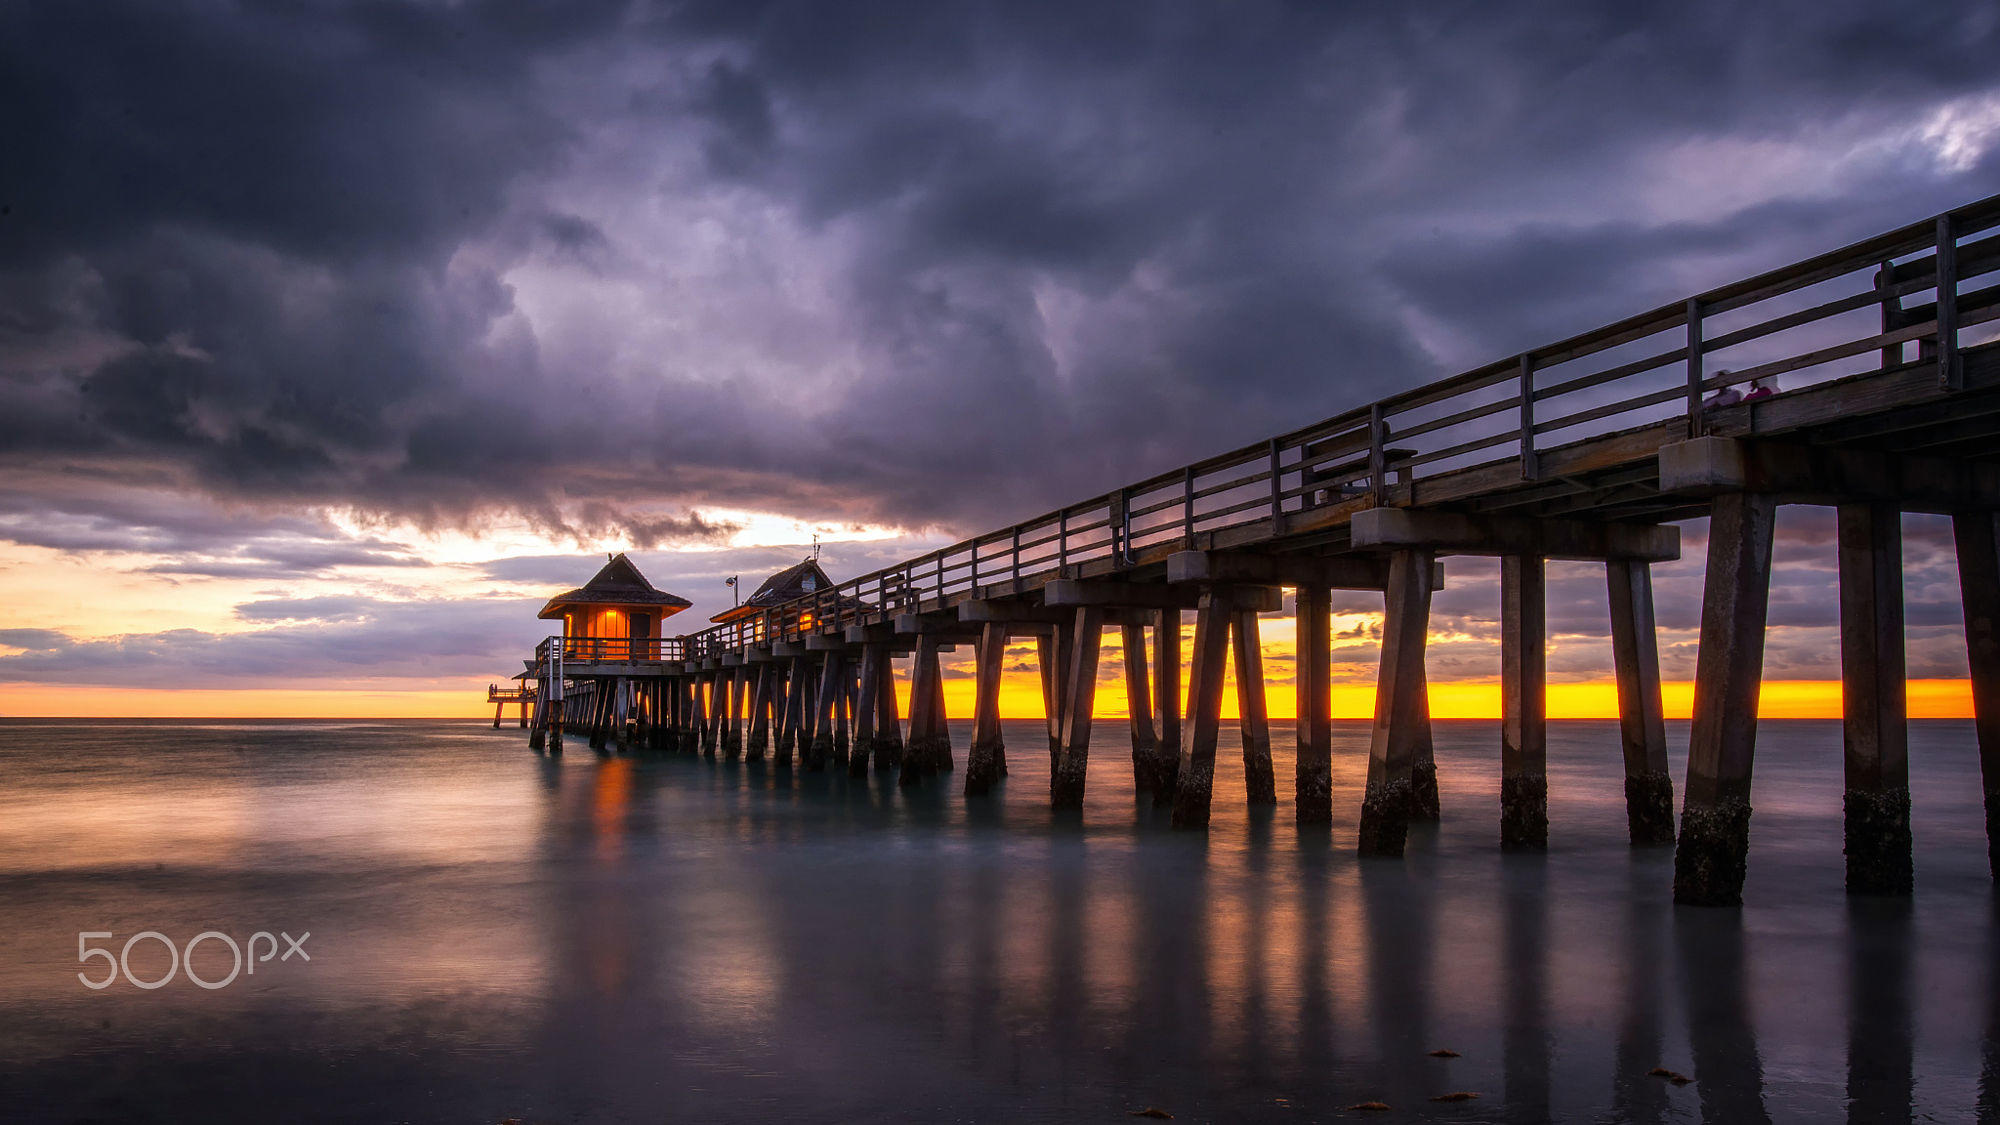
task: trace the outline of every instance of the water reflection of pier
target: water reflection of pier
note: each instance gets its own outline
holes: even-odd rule
[[[1778,1080],[1791,1098],[1867,1121],[1908,1119],[1915,1099],[1912,938],[1906,913],[1859,910],[1833,941],[1822,1003],[1846,1012],[1847,1049],[1770,1076],[1757,1025],[1795,1005],[1735,914],[1676,913],[1654,881],[1658,856],[1587,892],[1622,903],[1599,917],[1561,920],[1551,904],[1580,893],[1577,873],[1521,857],[1465,880],[1348,860],[1327,849],[1177,847],[1175,840],[934,828],[903,836],[896,803],[795,792],[780,809],[744,778],[773,768],[615,757],[592,763],[545,762],[549,957],[545,1045],[580,1084],[636,1042],[657,1044],[664,1069],[689,1080],[809,1073],[828,1117],[1028,1099],[1086,1116],[1158,1103],[1194,1117],[1226,1104],[1240,1120],[1326,1114],[1364,1098],[1412,1108],[1445,1091],[1471,1090],[1508,1121],[1595,1117],[1637,1122],[1770,1120],[1764,1092]],[[1990,1105],[1999,1072],[1989,1034],[1980,1096]],[[830,784],[893,793],[889,778]],[[1649,1072],[1660,1066],[1694,1078],[1685,1089]],[[1441,863],[1418,848],[1413,865]],[[775,1082],[770,1107],[788,1109]]]

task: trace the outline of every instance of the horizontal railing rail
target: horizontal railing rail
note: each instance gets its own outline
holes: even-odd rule
[[[2000,225],[2000,195],[1936,217],[1334,415],[1297,430],[1183,466],[683,638],[682,658],[693,660],[943,605],[951,599],[1012,593],[1087,565],[1120,569],[1157,547],[1194,546],[1216,532],[1262,524],[1271,538],[1286,535],[1288,525],[1334,505],[1374,506],[1412,495],[1421,483],[1455,472],[1516,464],[1524,481],[1539,480],[1541,451],[1598,435],[1668,423],[1699,436],[1717,395],[1783,376],[1785,392],[1910,361],[1936,359],[1947,386],[1960,377],[1956,358],[1966,330],[2000,317],[2000,234],[1975,237]]]
[[[560,642],[562,660],[571,663],[616,663],[678,661],[686,659],[686,638],[623,638],[551,637],[538,644],[536,651],[536,667],[545,666],[555,643]]]

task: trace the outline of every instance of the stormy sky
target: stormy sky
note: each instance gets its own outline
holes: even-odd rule
[[[0,10],[0,681],[150,683],[210,667],[209,684],[361,667],[372,650],[474,677],[510,671],[537,596],[586,578],[601,550],[631,547],[654,577],[714,613],[722,574],[775,570],[821,530],[836,578],[1992,193],[2000,183],[2000,14],[1990,3],[1093,4],[489,3],[27,3]],[[1790,609],[1781,579],[1773,622],[1801,632],[1773,658],[1790,669],[1831,676],[1828,519],[1801,511],[1783,525],[1806,587]],[[1912,523],[1912,674],[1951,675],[1956,622],[1947,532]],[[1470,636],[1491,624],[1490,585],[1474,582],[1439,605]],[[1699,555],[1685,580],[1662,574],[1663,624],[1691,624]],[[131,613],[91,608],[100,587],[115,587]]]

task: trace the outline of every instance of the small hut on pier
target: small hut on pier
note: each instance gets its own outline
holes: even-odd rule
[[[749,621],[745,628],[757,639],[764,639],[762,625],[758,620],[767,610],[832,590],[835,586],[812,556],[799,563],[771,575],[742,603],[713,616],[710,620],[718,625]],[[795,629],[804,631],[812,629],[812,607],[800,609],[797,621],[775,622],[780,632]],[[823,605],[826,611],[848,609],[866,604],[851,596],[835,595]]]
[[[689,607],[692,602],[654,587],[623,552],[611,557],[605,566],[584,586],[553,596],[537,615],[542,619],[563,621],[564,652],[580,658],[639,660],[658,659],[662,620]]]

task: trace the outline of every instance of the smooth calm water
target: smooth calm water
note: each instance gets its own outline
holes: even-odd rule
[[[967,805],[951,777],[925,790],[680,757],[536,756],[519,731],[466,723],[13,723],[0,735],[0,1119],[19,1120],[703,1121],[707,1119],[1113,1121],[1152,1105],[1185,1120],[2000,1120],[2000,946],[1969,723],[1918,723],[1913,734],[1918,890],[1914,903],[1850,902],[1842,892],[1839,725],[1767,722],[1761,733],[1747,909],[1674,909],[1670,850],[1626,847],[1615,727],[1563,722],[1552,729],[1552,849],[1546,857],[1498,854],[1495,724],[1439,723],[1444,825],[1415,830],[1406,860],[1361,862],[1351,854],[1366,730],[1341,727],[1333,830],[1302,833],[1289,820],[1290,740],[1279,732],[1280,810],[1246,814],[1234,744],[1225,745],[1210,832],[1179,834],[1132,791],[1122,722],[1099,725],[1088,807],[1078,825],[1046,811],[1046,743],[1039,722],[1007,724],[1011,777],[1001,798]],[[309,934],[302,956],[269,960],[213,992],[178,977],[156,990],[79,983],[78,932],[109,932],[112,952],[149,929],[183,944],[201,932]],[[132,974],[153,980],[169,968],[165,948],[144,938],[129,951]],[[204,979],[226,978],[232,955],[214,938],[193,954]],[[1695,1077],[1683,1087],[1646,1074],[1658,1065]],[[1345,1108],[1378,1098],[1394,1108],[1374,1115]]]

